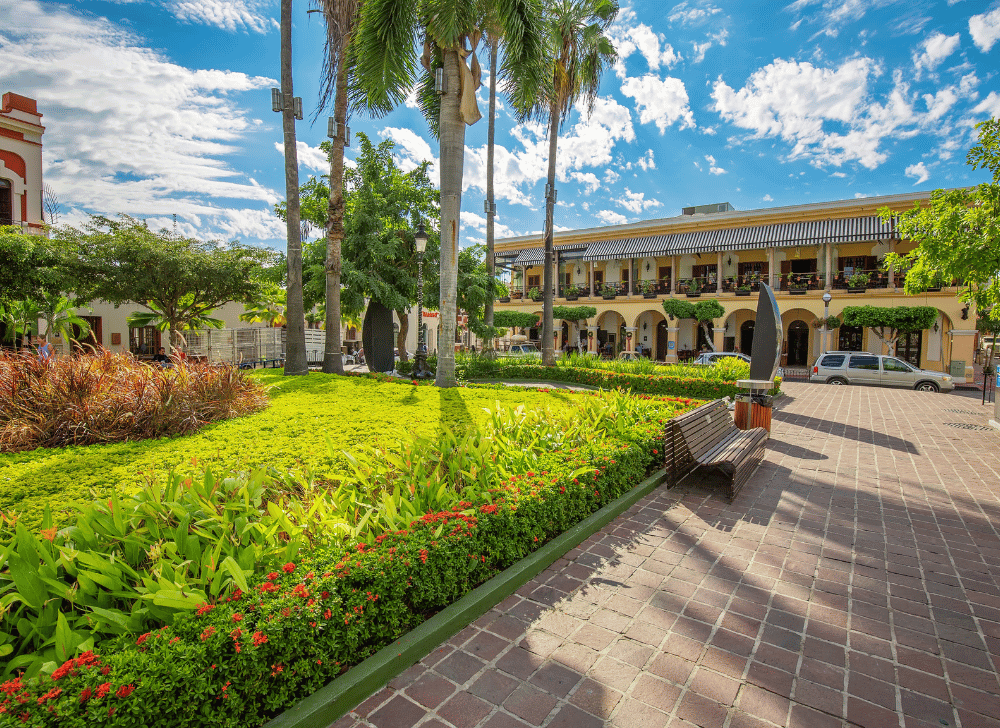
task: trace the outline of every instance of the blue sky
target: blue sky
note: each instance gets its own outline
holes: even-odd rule
[[[574,112],[560,132],[557,229],[574,229],[678,215],[684,206],[727,201],[742,210],[974,184],[986,180],[963,163],[977,122],[1000,113],[1000,3],[977,0],[796,0],[792,2],[636,2],[624,4],[612,31],[621,60],[605,77],[592,115]],[[284,248],[283,227],[270,210],[284,194],[280,117],[270,109],[270,90],[279,75],[278,0],[0,0],[0,89],[36,98],[45,119],[45,178],[61,200],[64,222],[79,223],[90,213],[128,213],[168,227],[176,213],[179,229],[194,236],[232,238]],[[516,125],[504,107],[498,118],[497,180],[498,236],[534,233],[542,229],[547,144],[542,124]],[[306,107],[306,120],[297,125],[301,180],[327,169],[317,145],[325,139],[326,122],[309,123],[317,98],[324,29],[318,15],[306,15],[306,0],[295,0],[294,84]],[[352,131],[395,140],[402,166],[437,157],[436,143],[417,109],[405,104],[384,119],[352,118]],[[467,130],[462,240],[464,245],[484,240],[486,118]],[[487,112],[485,86],[478,93]]]

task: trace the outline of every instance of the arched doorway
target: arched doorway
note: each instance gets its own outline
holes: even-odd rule
[[[862,351],[864,338],[863,333],[863,327],[842,325],[839,329],[839,336],[838,347],[840,351]]]
[[[749,356],[752,352],[753,337],[755,324],[754,320],[748,320],[743,323],[740,328],[740,346],[739,351]]]
[[[559,340],[562,342],[563,347],[568,346],[566,345],[573,346],[575,343],[570,341],[570,328],[568,322],[562,320],[561,331],[561,336]]]
[[[806,366],[808,361],[809,343],[809,327],[803,320],[796,320],[791,323],[788,328],[787,365],[795,367],[800,366]]]
[[[668,341],[669,337],[668,330],[668,325],[665,319],[657,323],[656,334],[656,359],[659,361],[665,361],[668,353]]]
[[[696,322],[696,335],[697,341],[696,346],[696,350],[700,352],[706,350],[712,350],[714,345],[706,334],[703,326]]]

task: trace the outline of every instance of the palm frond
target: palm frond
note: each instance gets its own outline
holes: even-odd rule
[[[376,117],[384,116],[405,99],[415,80],[417,65],[416,39],[418,28],[417,3],[413,0],[365,0],[360,11],[356,30],[348,49],[349,61],[353,64],[355,83],[351,87],[351,100],[353,108],[362,108]]]
[[[322,11],[326,26],[327,32],[324,50],[324,60],[321,72],[321,85],[317,107],[313,118],[314,122],[332,103],[336,92],[336,80],[341,64],[349,62],[347,50],[353,33],[357,24],[360,5],[360,0],[312,0],[312,6]]]

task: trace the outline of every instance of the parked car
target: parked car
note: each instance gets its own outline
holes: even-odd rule
[[[855,384],[859,385],[901,387],[931,392],[948,392],[954,388],[952,377],[945,373],[919,369],[898,357],[860,352],[834,351],[821,355],[813,366],[810,381],[838,385]]]
[[[526,343],[511,345],[506,354],[506,356],[513,357],[522,357],[541,358],[541,353],[534,345]]]
[[[749,363],[751,358],[745,354],[733,352],[703,352],[691,363],[698,365],[711,365],[724,358],[731,357],[739,358]]]

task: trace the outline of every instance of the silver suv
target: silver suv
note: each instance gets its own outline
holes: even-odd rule
[[[851,352],[835,351],[821,355],[812,369],[810,381],[839,385],[853,384],[912,388],[921,391],[935,392],[940,391],[948,392],[954,388],[952,377],[941,372],[918,369],[903,360],[893,356],[879,355],[863,352]]]

